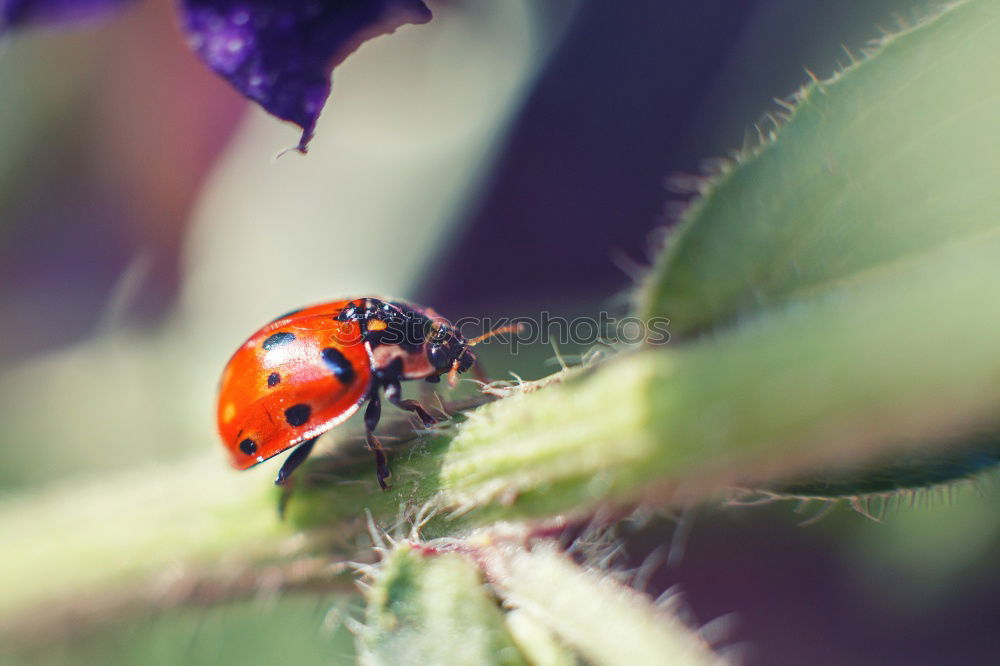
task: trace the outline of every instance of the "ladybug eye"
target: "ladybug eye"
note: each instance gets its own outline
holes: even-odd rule
[[[432,344],[428,347],[427,356],[432,366],[438,371],[443,371],[448,369],[450,365],[450,359],[446,348],[438,344]]]
[[[442,343],[451,337],[452,332],[449,326],[443,325],[439,325],[432,330],[431,341],[437,343]]]

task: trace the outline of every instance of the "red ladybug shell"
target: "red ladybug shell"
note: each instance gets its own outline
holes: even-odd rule
[[[368,395],[372,374],[372,356],[370,348],[362,339],[358,321],[337,321],[336,316],[349,300],[313,306],[287,315],[265,326],[251,336],[230,359],[222,375],[217,413],[219,431],[234,466],[240,469],[248,468],[340,424],[353,414]]]

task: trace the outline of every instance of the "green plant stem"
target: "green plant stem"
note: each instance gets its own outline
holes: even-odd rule
[[[555,636],[551,630],[528,612],[521,609],[516,608],[506,614],[507,627],[513,639],[532,666],[576,666],[580,663],[572,651]]]
[[[170,595],[148,584],[151,578],[182,581],[194,570],[228,559],[229,575],[235,580],[247,563],[279,559],[290,531],[278,521],[271,493],[261,491],[261,475],[242,476],[221,465],[217,455],[178,465],[153,467],[111,479],[102,479],[4,500],[0,505],[0,533],[5,536],[0,558],[0,624],[21,620],[35,608],[53,612],[65,601],[96,606],[101,595],[108,601],[118,593],[127,596],[131,591],[151,605],[170,603]]]

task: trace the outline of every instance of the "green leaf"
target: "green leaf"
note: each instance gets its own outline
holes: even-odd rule
[[[1000,92],[995,71],[1000,58],[1000,6],[988,0],[974,0],[956,4],[936,18],[884,41],[877,53],[828,80],[810,84],[796,95],[790,118],[776,131],[768,129],[761,145],[743,156],[689,209],[638,297],[642,317],[667,316],[674,335],[685,336],[731,324],[741,316],[774,307],[865,272],[895,270],[899,262],[996,227],[1000,221],[1000,130]]]

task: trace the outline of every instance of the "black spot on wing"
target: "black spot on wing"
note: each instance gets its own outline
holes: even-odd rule
[[[332,347],[322,349],[322,357],[338,380],[345,385],[349,384],[354,381],[356,374],[354,369],[348,360],[339,349]]]
[[[243,453],[247,455],[253,455],[257,450],[257,444],[253,440],[249,438],[245,438],[240,442],[238,446]]]
[[[286,409],[284,413],[286,422],[291,426],[296,427],[305,424],[311,418],[311,408],[308,404],[300,403]]]
[[[267,387],[273,387],[281,382],[281,378],[280,374],[276,372],[269,373],[267,380]]]
[[[277,346],[285,344],[295,340],[294,334],[287,332],[279,332],[271,335],[263,341],[262,346],[264,350],[269,351]]]

